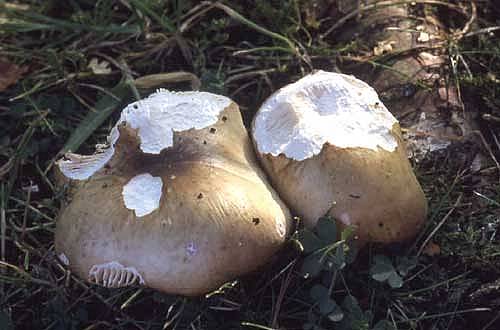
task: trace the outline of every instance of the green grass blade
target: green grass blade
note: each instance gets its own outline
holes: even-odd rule
[[[59,153],[60,156],[67,152],[72,151],[76,151],[99,126],[105,121],[122,102],[122,99],[128,95],[129,91],[129,84],[123,81],[111,89],[110,93],[116,97],[106,94],[96,103],[95,108],[97,111],[88,113],[87,115],[73,132],[68,140]]]
[[[0,24],[0,30],[4,30],[10,32],[25,32],[45,30],[58,31],[94,32],[105,33],[130,34],[140,33],[142,28],[138,25],[121,25],[111,24],[103,26],[104,25],[96,25],[76,23],[61,19],[50,17],[30,11],[26,11],[14,10],[6,8],[0,4],[0,10],[3,10],[7,15],[11,16],[11,21],[7,21],[6,23]]]
[[[229,16],[235,20],[253,29],[258,32],[285,43],[289,47],[288,52],[295,54],[297,53],[297,49],[295,43],[281,34],[273,32],[259,25],[248,19],[233,9],[221,3],[217,2],[213,4],[206,2],[207,4],[212,5],[217,8],[225,12]]]
[[[139,0],[129,0],[129,3],[136,7],[137,8],[145,14],[149,15],[151,17],[158,23],[167,31],[171,33],[175,32],[177,30],[176,29],[173,24],[164,18],[160,17],[152,8],[148,7],[145,1]]]

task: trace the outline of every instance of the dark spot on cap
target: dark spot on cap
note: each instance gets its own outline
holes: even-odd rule
[[[362,195],[354,194],[349,194],[350,197],[353,198],[359,199],[361,196]]]
[[[227,121],[227,117],[225,116],[223,116],[222,119],[223,122],[226,122]]]
[[[378,225],[380,228],[384,227],[384,225],[381,221]]]
[[[133,107],[134,109],[138,109],[138,105],[136,104],[134,104]]]
[[[210,128],[210,133],[215,134],[216,130],[216,128]]]
[[[205,141],[204,139],[203,144],[205,144],[206,146],[207,142],[206,139]]]
[[[258,218],[252,218],[252,222],[256,225],[258,225],[260,223],[260,219]]]
[[[105,182],[102,186],[102,188],[107,188],[108,186],[107,182],[106,184]]]
[[[198,199],[202,199],[203,198],[203,194],[201,193],[199,193],[197,197]]]

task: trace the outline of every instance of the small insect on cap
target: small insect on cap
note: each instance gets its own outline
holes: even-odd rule
[[[289,231],[289,211],[269,185],[257,164],[251,143],[236,104],[226,97],[204,92],[172,92],[161,90],[145,99],[128,105],[122,112],[119,121],[112,129],[106,146],[99,146],[96,154],[88,156],[69,154],[58,162],[60,171],[67,177],[78,182],[67,205],[60,211],[56,229],[56,248],[61,260],[77,274],[91,282],[110,287],[142,284],[172,294],[196,295],[208,292],[239,275],[253,270],[264,263],[281,247]]]
[[[348,75],[321,71],[317,71],[279,90],[267,99],[260,108],[254,120],[252,135],[258,155],[274,187],[287,204],[301,217],[307,227],[313,227],[321,216],[328,214],[334,217],[344,226],[354,226],[360,239],[366,241],[389,242],[402,240],[413,236],[425,218],[427,208],[424,195],[407,158],[398,122],[382,103],[374,89],[362,81]]]

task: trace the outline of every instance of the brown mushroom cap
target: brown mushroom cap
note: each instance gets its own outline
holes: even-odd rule
[[[426,217],[427,207],[426,199],[407,158],[404,143],[398,123],[381,102],[373,89],[363,82],[347,75],[319,71],[279,90],[265,101],[254,119],[252,134],[259,158],[274,187],[283,199],[302,219],[306,227],[313,228],[321,216],[329,215],[335,218],[341,226],[349,225],[354,227],[360,242],[392,242],[405,240],[414,236]]]
[[[222,108],[215,112],[215,122],[207,126],[181,130],[173,129],[173,143],[155,154],[144,152],[144,134],[148,133],[144,125],[121,121],[116,127],[119,137],[96,158],[114,148],[112,156],[105,166],[79,185],[69,204],[64,207],[59,216],[56,231],[56,250],[76,274],[93,282],[109,287],[125,286],[135,282],[169,293],[188,295],[196,295],[208,292],[239,275],[252,271],[267,261],[282,245],[289,230],[289,211],[269,185],[256,162],[253,149],[236,104],[228,99]],[[195,107],[209,107],[213,93],[174,93],[183,100],[177,103],[183,108],[181,112],[175,103],[161,108],[182,117],[184,111],[204,111]],[[70,160],[59,162],[60,169],[68,175],[87,173],[82,167],[94,162],[82,156],[69,155]],[[126,110],[136,106],[142,111],[157,111],[141,101],[128,106]],[[206,102],[192,102],[192,98],[208,98]],[[162,90],[167,98],[175,94]],[[149,129],[156,129],[155,124]]]

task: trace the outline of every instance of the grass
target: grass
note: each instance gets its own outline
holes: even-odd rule
[[[246,10],[244,1],[213,3],[189,1],[101,1],[73,0],[68,2],[48,1],[0,2],[0,55],[29,70],[15,85],[0,93],[0,329],[35,329],[497,329],[500,325],[499,279],[500,275],[500,184],[496,160],[500,155],[499,133],[500,121],[500,48],[498,29],[498,9],[489,1],[478,1],[474,32],[459,39],[450,38],[439,50],[457,61],[443,64],[443,75],[459,87],[464,105],[474,111],[481,138],[467,143],[458,143],[445,151],[433,154],[414,166],[430,202],[429,222],[414,242],[386,247],[372,246],[360,252],[355,261],[351,260],[345,244],[324,242],[328,253],[318,260],[310,250],[302,254],[293,239],[268,267],[228,284],[206,297],[188,298],[166,295],[141,287],[108,290],[87,284],[73,275],[58,262],[54,255],[53,234],[63,192],[58,190],[51,170],[55,159],[68,149],[90,154],[96,143],[102,142],[123,104],[151,91],[137,81],[138,77],[167,72],[172,73],[162,83],[171,89],[188,89],[199,82],[201,89],[229,96],[239,103],[247,126],[263,99],[278,88],[315,68],[349,70],[369,63],[378,68],[390,67],[391,57],[367,57],[363,45],[335,40],[328,31],[334,23],[307,14],[305,2],[296,0],[254,1],[255,10]],[[435,4],[430,7],[458,30],[464,24],[449,7]],[[99,75],[88,66],[93,58],[109,63],[109,72]],[[422,252],[422,243],[428,240],[438,245],[442,251],[433,257]],[[395,271],[403,283],[385,281],[379,269]],[[471,170],[479,151],[483,151],[485,165],[479,170]],[[296,237],[304,246],[304,231]],[[182,72],[194,73],[188,79]],[[469,4],[453,2],[453,6]],[[318,228],[316,235],[327,228]]]

